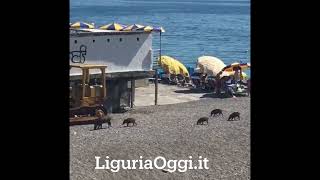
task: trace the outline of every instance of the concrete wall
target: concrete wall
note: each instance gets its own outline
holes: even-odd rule
[[[143,78],[145,79],[141,79],[135,80],[135,86],[136,88],[141,87],[145,87],[149,85],[149,79],[147,78]]]
[[[152,33],[127,33],[107,34],[105,33],[100,35],[99,34],[91,35],[74,36],[70,36],[70,63],[71,59],[76,62],[80,62],[87,64],[97,63],[98,64],[107,64],[107,72],[139,71],[148,71],[152,69]],[[72,68],[70,71],[70,76],[82,73],[78,69]],[[90,74],[99,72],[99,70],[90,70]]]

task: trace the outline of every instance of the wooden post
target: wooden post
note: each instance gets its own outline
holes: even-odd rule
[[[158,65],[158,60],[157,63],[155,71],[155,105],[159,104],[157,103],[158,97],[158,71],[157,67]],[[161,61],[161,29],[160,32],[160,45],[159,58]]]
[[[86,69],[86,74],[85,79],[86,77],[85,81],[88,85],[90,81],[90,77],[89,68]]]
[[[87,73],[86,75],[87,71],[85,68],[82,68],[83,75],[82,78],[82,100],[84,100],[85,94],[85,85],[86,79]]]
[[[127,101],[129,107],[130,106],[132,109],[131,105],[132,97],[131,99],[132,93],[132,89],[131,91],[132,85],[131,84],[131,80],[129,81],[127,81],[128,96],[128,103]],[[129,87],[129,83],[130,81],[130,85]],[[130,88],[130,92],[129,90]]]
[[[157,105],[158,91],[158,72],[156,67],[155,72],[155,105]]]
[[[131,96],[130,94],[131,98],[131,102],[130,107],[133,108],[135,93],[135,80],[133,80],[135,79],[131,80]]]
[[[106,81],[105,72],[105,68],[101,68],[102,74],[102,79],[101,77],[102,81],[103,90],[102,93],[102,97],[105,98],[106,96]]]

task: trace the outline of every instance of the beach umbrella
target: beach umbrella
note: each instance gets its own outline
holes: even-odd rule
[[[88,23],[82,22],[75,22],[77,23],[70,24],[70,28],[82,28],[93,29],[94,27],[94,25]]]
[[[131,31],[143,29],[145,26],[138,24],[135,24],[128,26],[122,29],[122,31]]]
[[[225,76],[233,76],[235,73],[235,71],[229,71],[231,72],[225,71],[223,71],[220,76],[220,78],[224,77]],[[248,75],[244,72],[242,72],[242,77],[245,79],[249,78],[248,77]]]
[[[233,63],[224,67],[217,75],[221,76],[219,77],[223,77],[223,76],[228,74],[230,75],[234,75],[235,71],[233,71],[233,68],[236,67],[241,67],[242,74],[241,74],[243,78],[245,78],[248,76],[242,71],[247,69],[251,67],[250,63],[241,63],[235,62],[237,63]]]
[[[150,32],[154,29],[153,28],[152,26],[145,26],[136,30],[142,30],[146,32]]]
[[[138,30],[142,30],[146,32],[152,32],[150,31],[156,32],[160,32],[161,33],[165,32],[164,28],[162,27],[155,27],[149,26],[145,26],[137,29]]]
[[[213,76],[215,76],[226,66],[224,62],[218,58],[211,56],[202,56],[198,58],[197,65],[196,69],[200,72],[206,74]]]
[[[144,26],[136,29],[137,30],[141,30],[146,32],[150,32],[154,29],[153,28],[152,26]]]
[[[189,77],[189,73],[186,67],[179,61],[169,56],[161,56],[158,61],[159,65],[164,69],[164,72],[176,75],[180,74],[184,76],[185,77]]]
[[[154,31],[155,32],[159,32],[161,33],[165,32],[164,28],[162,27],[158,27],[147,26],[143,27],[136,30],[143,30],[147,32]]]
[[[108,30],[112,30],[119,31],[126,27],[125,25],[122,25],[114,22],[106,25],[101,26],[99,29]]]
[[[166,31],[162,28],[164,27],[153,27],[153,30],[152,31],[158,32],[162,33]]]
[[[250,63],[243,63],[235,62],[227,66],[222,70],[226,71],[230,71],[228,72],[233,71],[234,66],[235,67],[239,67],[242,69],[240,70],[245,70],[249,68],[250,68]]]

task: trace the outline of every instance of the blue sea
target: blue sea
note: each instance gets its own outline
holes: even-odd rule
[[[104,25],[112,22],[116,22],[127,25],[136,23],[137,24],[156,26],[162,26],[166,32],[162,34],[162,55],[168,55],[180,60],[184,65],[195,67],[198,56],[207,55],[214,56],[221,59],[227,64],[237,61],[246,62],[250,62],[250,0],[148,0],[70,0],[70,22],[82,21],[95,23],[96,26]],[[159,34],[154,33],[153,49],[159,49]],[[246,72],[250,75],[250,70]]]

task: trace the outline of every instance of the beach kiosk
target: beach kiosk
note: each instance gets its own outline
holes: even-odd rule
[[[69,64],[87,64],[104,65],[108,67],[108,71],[105,74],[107,87],[106,88],[107,93],[103,104],[108,113],[113,113],[122,112],[129,108],[133,108],[134,104],[134,88],[148,85],[148,79],[154,75],[154,71],[152,68],[152,59],[153,55],[152,44],[152,33],[143,30],[137,31],[122,31],[98,29],[77,29],[79,30],[70,29],[69,44]],[[69,80],[71,85],[76,84],[81,84],[83,71],[79,68],[71,68],[69,74]],[[98,69],[90,69],[90,78],[94,81],[101,81],[100,76],[101,71]],[[85,94],[85,98],[89,96],[89,94]],[[90,85],[94,84],[91,80]],[[86,88],[90,87],[88,84]],[[90,92],[89,89],[86,93]]]

